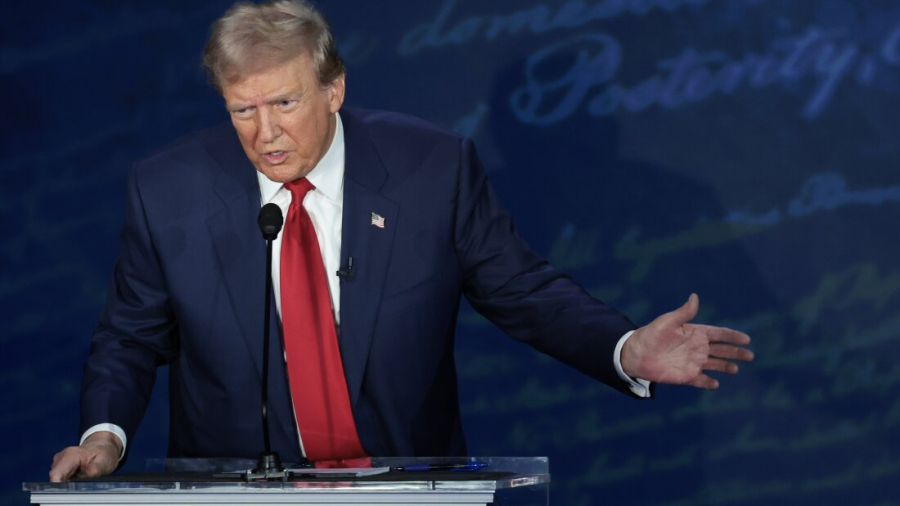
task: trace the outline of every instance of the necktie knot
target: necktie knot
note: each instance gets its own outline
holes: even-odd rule
[[[305,177],[293,181],[285,183],[284,187],[290,191],[294,200],[301,203],[306,194],[316,187]]]

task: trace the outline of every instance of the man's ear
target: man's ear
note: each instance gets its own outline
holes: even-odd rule
[[[346,88],[345,87],[345,80],[346,74],[342,73],[329,85],[330,101],[330,111],[335,114],[341,107],[344,101]]]

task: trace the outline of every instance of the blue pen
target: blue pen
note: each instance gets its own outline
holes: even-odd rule
[[[487,466],[489,464],[482,462],[469,462],[464,464],[416,464],[401,466],[395,468],[396,471],[404,471],[408,472],[415,471],[442,471],[446,470],[453,471],[461,471],[466,472],[477,471]]]

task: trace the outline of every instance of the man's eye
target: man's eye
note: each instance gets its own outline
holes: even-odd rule
[[[295,100],[282,100],[278,102],[278,105],[283,108],[288,108],[293,106],[296,102]]]
[[[245,118],[250,116],[252,112],[251,108],[240,108],[242,109],[237,109],[233,110],[233,114],[238,117],[241,118]]]

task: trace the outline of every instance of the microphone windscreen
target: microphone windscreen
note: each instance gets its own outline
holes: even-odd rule
[[[275,240],[283,225],[283,216],[280,207],[276,204],[272,203],[268,203],[261,208],[258,219],[258,224],[265,240]]]

